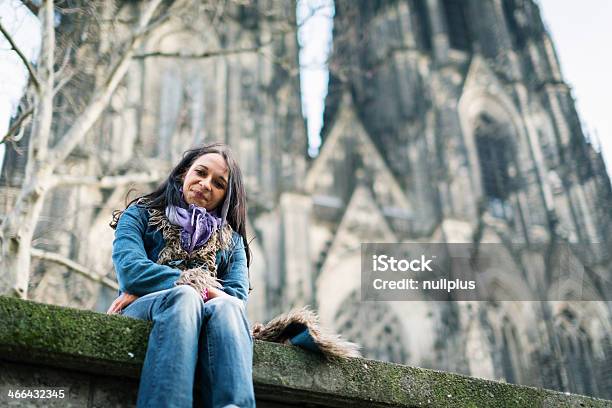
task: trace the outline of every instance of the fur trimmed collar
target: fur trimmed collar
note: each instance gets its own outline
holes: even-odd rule
[[[215,232],[203,246],[190,254],[180,245],[180,227],[170,223],[164,212],[156,209],[149,209],[149,225],[155,228],[161,232],[165,242],[165,246],[160,253],[157,262],[159,264],[171,266],[182,271],[176,285],[185,284],[193,287],[201,294],[206,287],[223,288],[217,276],[216,254],[220,250],[228,249],[231,242],[232,229],[227,222],[220,230]]]

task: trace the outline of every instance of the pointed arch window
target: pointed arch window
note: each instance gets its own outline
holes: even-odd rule
[[[565,311],[562,315],[561,320],[557,326],[557,336],[560,352],[560,356],[561,369],[565,374],[561,376],[566,378],[566,391],[588,395],[593,395],[597,393],[597,387],[593,380],[596,377],[594,369],[594,359],[591,338],[584,328],[576,325],[573,313],[569,311]]]
[[[479,160],[483,191],[493,209],[493,215],[504,217],[508,216],[509,204],[507,200],[514,189],[514,177],[515,169],[512,138],[512,132],[507,125],[499,123],[484,113],[477,122],[475,134],[477,152]]]
[[[524,12],[516,0],[503,0],[502,4],[503,8],[504,16],[509,33],[514,47],[521,49],[525,44],[527,39],[523,28],[525,16]]]
[[[415,30],[417,39],[417,43],[423,50],[430,51],[432,47],[431,40],[431,28],[429,20],[429,15],[427,7],[426,0],[412,0],[411,7],[414,11],[413,25],[416,27]]]
[[[442,2],[449,40],[450,47],[458,50],[469,51],[471,50],[471,43],[467,21],[465,8],[466,2],[463,0],[443,0]]]

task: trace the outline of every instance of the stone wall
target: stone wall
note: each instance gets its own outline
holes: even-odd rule
[[[139,371],[145,353],[150,324],[143,321],[1,297],[0,299],[0,406],[115,407],[135,405]],[[316,407],[419,407],[423,406],[436,407],[612,407],[610,401],[479,379],[441,372],[364,359],[326,360],[321,356],[288,346],[256,341],[254,351],[254,383],[259,407],[303,406]],[[64,399],[8,399],[8,392],[27,388],[64,390]]]

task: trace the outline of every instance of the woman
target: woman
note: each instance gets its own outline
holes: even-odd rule
[[[248,269],[250,257],[245,228],[246,202],[240,169],[226,145],[216,143],[187,151],[164,183],[156,190],[131,202],[124,212],[115,214],[112,225],[116,229],[113,247],[113,258],[121,294],[110,306],[108,313],[153,321],[139,387],[137,406],[142,407],[192,407],[194,380],[196,374],[201,379],[202,401],[209,407],[233,406],[246,407],[255,406],[252,378],[252,340],[245,311],[249,288]]]

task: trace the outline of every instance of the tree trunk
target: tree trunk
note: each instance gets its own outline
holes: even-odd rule
[[[31,259],[31,245],[36,225],[43,207],[45,195],[54,186],[54,171],[68,156],[79,142],[83,139],[107,106],[113,93],[126,73],[135,50],[139,47],[153,17],[163,0],[154,0],[146,4],[130,43],[112,69],[106,81],[93,93],[93,97],[89,104],[77,118],[67,133],[60,138],[50,151],[49,146],[53,108],[55,31],[54,24],[54,9],[52,0],[46,0],[38,13],[42,23],[42,51],[38,73],[37,100],[28,151],[28,158],[23,185],[14,207],[0,223],[0,294],[27,298]]]
[[[1,224],[0,233],[0,238],[2,246],[0,254],[0,277],[3,281],[0,285],[0,294],[23,298],[27,298],[31,259],[30,254],[31,244],[35,228],[41,212],[47,190],[38,183],[31,183],[28,187],[24,188],[15,206]]]
[[[54,22],[54,6],[52,0],[47,0],[38,12],[42,25],[42,46],[40,62],[38,68],[38,78],[37,101],[34,111],[34,117],[28,149],[28,159],[22,189],[13,209],[7,215],[0,227],[1,254],[0,269],[3,281],[0,287],[0,293],[23,298],[27,298],[31,262],[30,251],[34,231],[43,206],[45,196],[51,184],[52,169],[44,163],[47,156],[51,129],[53,109],[54,65],[55,33]]]

